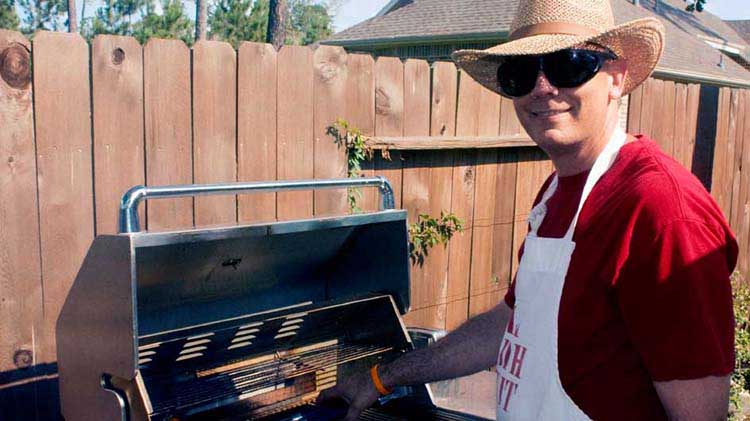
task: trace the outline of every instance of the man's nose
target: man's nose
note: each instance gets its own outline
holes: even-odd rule
[[[532,98],[541,98],[547,96],[553,96],[558,94],[558,89],[553,85],[549,81],[544,73],[540,70],[537,76],[536,83],[534,88],[531,93]]]

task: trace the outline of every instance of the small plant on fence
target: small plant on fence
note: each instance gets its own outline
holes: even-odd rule
[[[747,282],[737,271],[732,276],[733,295],[735,319],[735,350],[736,366],[731,380],[730,403],[731,401],[730,415],[730,419],[735,420],[746,420],[747,414],[742,414],[742,402],[741,395],[750,392],[750,287]]]
[[[439,244],[445,246],[455,233],[463,231],[463,222],[455,214],[442,211],[439,219],[426,214],[420,214],[417,221],[409,226],[408,230],[410,239],[410,256],[412,263],[421,266],[430,249]],[[351,125],[345,120],[339,118],[327,131],[334,139],[335,143],[340,147],[346,147],[347,153],[348,178],[361,177],[361,163],[366,160],[372,160],[375,152],[371,146],[370,138],[362,134],[361,130]],[[361,212],[357,202],[362,197],[360,189],[349,188],[347,198],[350,210],[353,214]],[[387,149],[381,149],[381,156],[388,160],[392,159]]]
[[[347,174],[349,178],[354,178],[361,177],[361,163],[366,160],[370,160],[374,157],[374,152],[367,142],[367,137],[362,134],[360,129],[352,126],[346,121],[342,119],[337,119],[335,123],[328,128],[328,134],[334,137],[334,142],[340,147],[345,147],[347,151]],[[357,213],[361,212],[357,202],[362,196],[361,191],[356,188],[349,188],[347,198],[351,213]]]
[[[431,248],[441,243],[445,247],[455,233],[463,231],[463,222],[454,214],[441,211],[440,218],[435,218],[425,214],[418,215],[418,220],[409,226],[410,250],[410,257],[413,264],[422,265]]]

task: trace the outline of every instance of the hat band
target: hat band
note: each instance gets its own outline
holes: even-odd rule
[[[509,41],[513,41],[518,39],[536,35],[549,34],[563,34],[570,35],[593,36],[600,34],[601,32],[583,25],[573,23],[559,22],[543,22],[522,27],[517,29],[510,34]]]

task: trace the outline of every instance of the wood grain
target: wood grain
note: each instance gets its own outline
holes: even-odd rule
[[[430,128],[430,69],[427,61],[410,59],[404,63],[404,136],[428,136]],[[428,208],[428,193],[430,172],[424,154],[409,153],[404,155],[403,186],[403,208],[407,210],[409,223],[414,223],[420,213],[425,213]],[[412,264],[410,276],[411,282],[411,302],[412,310],[404,316],[407,326],[437,327],[444,328],[444,323],[440,324],[438,320],[444,320],[439,313],[439,308],[433,308],[429,310],[421,310],[417,308],[417,301],[424,306],[421,289],[425,282],[424,272],[419,264]]]
[[[32,94],[30,42],[18,32],[0,30],[0,128],[0,216],[0,292],[0,372],[20,369],[32,364],[34,356],[39,351],[35,345],[34,331],[41,331],[43,313],[37,193]],[[24,405],[34,405],[33,401]]]
[[[451,211],[464,222],[464,231],[455,234],[449,243],[448,286],[446,317],[446,329],[451,330],[459,326],[468,318],[469,294],[469,286],[471,271],[473,222],[474,212],[477,151],[464,149],[454,153],[451,197]],[[456,118],[456,136],[465,135],[474,136],[478,135],[479,129],[481,93],[482,87],[465,73],[460,73]]]
[[[520,134],[512,134],[514,135],[490,136],[420,136],[398,137],[387,137],[375,136],[367,140],[369,147],[376,150],[386,150],[390,151],[407,150],[446,150],[469,149],[483,149],[514,148],[537,145],[526,135]]]
[[[279,180],[310,179],[314,176],[313,107],[313,53],[308,47],[294,46],[285,46],[278,52],[277,107],[277,174]],[[313,191],[299,191],[277,193],[277,217],[281,220],[304,218],[313,216]]]
[[[686,111],[686,123],[684,129],[686,132],[684,139],[685,144],[681,147],[685,157],[685,164],[686,168],[692,171],[693,165],[693,157],[695,153],[697,134],[697,129],[699,116],[700,84],[689,84],[687,88]]]
[[[440,319],[432,320],[432,324],[445,326],[446,304],[448,300],[448,250],[444,247],[438,246],[431,249],[422,266],[423,277],[421,283],[417,285],[412,284],[413,298],[412,305],[416,308],[431,306],[438,304],[439,308],[435,309],[434,315]],[[457,72],[453,63],[437,62],[433,68],[430,126],[430,135],[455,135],[455,116],[457,88]],[[427,152],[416,156],[417,165],[428,168],[429,174],[425,180],[427,200],[426,207],[422,212],[438,219],[442,211],[448,211],[451,205],[453,153]]]
[[[113,234],[118,232],[118,215],[121,196],[132,186],[145,184],[144,122],[143,117],[144,104],[143,91],[143,50],[135,38],[106,35],[100,35],[95,38],[92,44],[91,60],[93,100],[94,156],[94,178],[96,214],[96,234]],[[140,222],[145,225],[145,205],[139,208]]]
[[[150,186],[184,184],[191,184],[193,180],[192,155],[192,129],[190,51],[182,41],[174,40],[150,39],[144,47],[144,108],[146,143],[146,182]],[[193,223],[193,198],[180,198],[178,199],[156,200],[146,203],[148,228],[155,231],[191,227]]]
[[[346,178],[348,174],[346,145],[337,144],[335,138],[329,134],[329,129],[336,121],[344,116],[346,111],[347,81],[348,74],[347,61],[347,55],[343,48],[330,46],[320,46],[313,55],[314,77],[314,148],[315,154],[314,177],[318,179],[341,178]],[[323,190],[314,192],[315,216],[336,215],[342,215],[348,213],[347,191],[343,189],[337,190]]]
[[[270,181],[277,179],[277,144],[276,139],[277,125],[277,53],[271,44],[243,42],[240,46],[238,53],[237,127],[238,133],[238,181]],[[276,193],[255,193],[238,196],[238,220],[244,222],[271,221],[276,219]]]
[[[89,54],[87,42],[77,34],[36,32],[33,43],[35,122],[36,133],[39,197],[44,321],[42,331],[34,334],[41,345],[34,362],[50,362],[56,360],[55,339],[55,325],[61,308],[90,244],[94,237],[94,224],[89,75]]]
[[[348,58],[348,77],[347,81],[346,120],[354,127],[360,130],[363,135],[370,136],[374,135],[375,113],[375,89],[374,60],[370,55],[358,54],[350,54]],[[363,211],[372,211],[378,209],[377,190],[370,188],[360,189],[361,197],[358,201],[359,208]],[[361,176],[366,177],[374,176],[374,160],[366,160],[361,163]]]
[[[744,131],[745,99],[745,91],[733,88],[733,94],[736,98],[736,105],[732,113],[730,113],[730,121],[734,122],[730,126],[729,136],[733,140],[734,150],[732,156],[731,185],[731,196],[730,225],[734,227],[739,227],[744,213],[742,207],[742,198],[740,197],[742,160],[744,143],[743,139]]]
[[[688,88],[687,84],[675,83],[674,111],[674,115],[672,128],[673,134],[673,157],[685,168],[690,168],[690,160],[687,154],[687,149],[689,146],[687,138],[687,101]]]
[[[675,110],[675,83],[672,81],[662,81],[661,94],[656,99],[654,112],[659,114],[654,115],[652,121],[652,126],[653,138],[665,153],[674,157],[674,132]]]
[[[192,74],[193,82],[193,162],[195,183],[201,184],[233,182],[237,181],[237,107],[236,97],[237,91],[236,54],[231,45],[225,42],[201,40],[194,45]],[[237,208],[236,195],[228,196],[200,196],[195,198],[195,226],[230,224],[237,221]]]
[[[399,58],[392,57],[379,57],[375,65],[375,136],[402,136],[404,131],[404,65]],[[375,174],[387,178],[393,187],[396,207],[402,207],[403,158],[400,152],[395,150],[389,154],[389,159],[384,158],[380,153],[375,153]]]
[[[635,89],[629,94],[628,105],[628,115],[627,132],[633,134],[641,134],[640,123],[644,85],[642,84]]]
[[[711,192],[728,221],[731,215],[731,192],[732,184],[730,178],[732,173],[733,159],[733,146],[730,141],[729,134],[731,121],[730,120],[730,114],[733,107],[731,102],[737,98],[733,97],[731,88],[721,88],[719,95],[719,102],[717,114],[717,125],[714,152],[712,183],[712,190]]]
[[[750,267],[749,257],[750,243],[750,169],[750,144],[747,143],[750,139],[750,91],[743,90],[744,110],[744,115],[740,116],[743,120],[743,145],[741,157],[741,166],[742,170],[740,176],[740,187],[739,194],[735,197],[734,201],[738,202],[739,213],[736,224],[732,228],[736,235],[739,246],[738,270],[742,273],[746,273]]]

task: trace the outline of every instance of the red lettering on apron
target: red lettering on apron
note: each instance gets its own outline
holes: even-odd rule
[[[502,406],[504,411],[507,411],[510,400],[513,395],[516,391],[518,387],[516,383],[501,376],[500,383],[498,389],[498,403]]]
[[[521,369],[523,365],[523,361],[527,350],[527,348],[519,344],[515,344],[513,359],[512,364],[510,371],[513,375],[520,379],[521,377]]]

